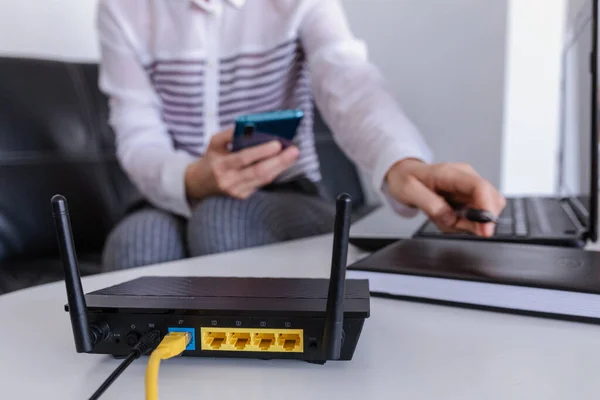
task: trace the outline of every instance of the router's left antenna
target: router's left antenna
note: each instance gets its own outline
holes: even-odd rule
[[[79,270],[78,263],[71,227],[67,202],[64,196],[60,195],[56,195],[51,198],[53,216],[55,222],[58,245],[64,269],[69,311],[75,343],[77,353],[89,353],[93,351],[92,335],[87,316],[87,307],[82,286]]]

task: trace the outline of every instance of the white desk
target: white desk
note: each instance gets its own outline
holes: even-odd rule
[[[402,217],[395,212],[389,206],[382,206],[352,225],[350,232],[351,236],[359,236],[365,238],[377,237],[404,238],[408,238],[412,237],[414,233],[427,219],[423,212],[412,218],[406,218]]]
[[[179,358],[165,361],[161,366],[159,391],[161,399],[230,399],[257,400],[280,399],[292,400],[321,399],[539,399],[597,399],[600,392],[600,327],[589,325],[374,298],[371,304],[371,316],[366,322],[354,359],[350,362],[331,362],[323,366],[300,362]],[[110,357],[75,353],[68,316],[62,309],[66,298],[63,283],[57,283],[0,297],[2,324],[0,331],[0,396],[4,399],[86,399],[119,363]],[[117,273],[85,279],[84,288],[89,291],[147,274],[318,277],[328,277],[331,239],[322,237],[264,248]],[[105,399],[144,399],[145,359],[136,360],[104,395]],[[350,262],[362,255],[352,250],[349,256]]]

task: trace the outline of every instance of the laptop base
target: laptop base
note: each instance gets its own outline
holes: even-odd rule
[[[574,198],[530,197],[526,198],[508,198],[506,207],[498,219],[495,236],[488,238],[483,238],[467,233],[442,233],[431,221],[427,221],[416,231],[414,238],[437,238],[463,240],[479,240],[495,242],[540,245],[577,248],[583,248],[587,241],[587,227],[584,223],[585,217],[582,213],[582,207],[580,199]]]

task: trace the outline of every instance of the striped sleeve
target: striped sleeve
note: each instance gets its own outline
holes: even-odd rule
[[[307,9],[301,24],[300,35],[306,52],[310,70],[315,101],[327,123],[331,128],[336,141],[351,160],[372,176],[373,183],[397,211],[407,216],[413,216],[417,211],[397,202],[388,195],[385,181],[387,173],[392,166],[403,159],[412,158],[430,162],[432,157],[431,151],[413,123],[409,120],[398,105],[385,80],[375,66],[368,61],[366,47],[351,34],[340,0],[316,1],[306,1]]]
[[[185,169],[194,159],[189,153],[175,149],[161,115],[160,101],[148,77],[147,71],[141,66],[132,46],[132,39],[128,37],[112,8],[116,3],[103,0],[98,4],[97,21],[101,54],[99,86],[109,98],[110,116],[110,123],[115,133],[117,145],[117,156],[124,171],[148,201],[158,207],[188,218],[192,213],[186,197],[185,182]]]

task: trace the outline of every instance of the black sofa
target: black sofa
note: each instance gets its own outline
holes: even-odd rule
[[[121,170],[116,159],[113,133],[107,122],[107,98],[97,89],[98,69],[96,64],[12,57],[0,58],[0,294],[62,279],[62,275],[50,205],[51,196],[59,192],[67,197],[71,213],[71,218],[82,275],[94,274],[100,271],[100,253],[108,232],[123,216],[129,206],[140,199],[140,195]],[[354,166],[336,146],[326,126],[317,114],[315,126],[319,156],[321,160],[325,185],[331,193],[348,192],[354,197],[356,211],[362,214],[365,207],[365,200],[359,177]]]

